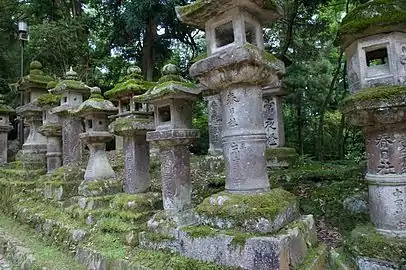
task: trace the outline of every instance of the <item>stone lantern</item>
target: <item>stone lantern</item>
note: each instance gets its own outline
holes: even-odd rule
[[[147,141],[152,141],[157,144],[160,152],[163,201],[165,211],[175,214],[184,212],[192,208],[191,201],[192,186],[190,174],[190,155],[188,147],[198,136],[198,130],[192,129],[192,102],[198,98],[200,91],[193,83],[188,82],[179,75],[178,69],[175,65],[169,64],[164,67],[162,71],[163,77],[159,80],[157,85],[142,95],[134,98],[138,102],[145,102],[154,104],[155,131],[151,131],[147,133]]]
[[[283,63],[264,51],[262,24],[273,21],[281,17],[276,5],[270,5],[260,1],[227,1],[223,0],[213,2],[197,1],[190,5],[177,8],[178,17],[184,22],[206,29],[206,39],[208,51],[208,57],[193,64],[190,70],[191,75],[199,80],[202,85],[211,91],[215,90],[220,93],[222,105],[223,127],[222,133],[223,147],[226,169],[226,190],[235,193],[256,193],[270,190],[266,167],[265,153],[266,139],[263,122],[262,105],[262,87],[278,81],[284,70]]]
[[[59,116],[51,113],[52,109],[60,104],[60,97],[56,95],[50,94],[45,94],[38,97],[38,106],[42,108],[43,112],[43,124],[39,131],[42,135],[47,136],[47,152],[46,156],[47,160],[47,173],[50,174],[58,168],[62,166],[62,143],[61,139],[62,135],[62,127],[59,120]]]
[[[115,116],[116,120],[110,125],[111,132],[118,136],[123,137],[124,165],[124,192],[132,194],[145,192],[150,188],[149,165],[150,157],[149,148],[149,144],[146,140],[146,132],[154,130],[153,113],[148,111],[148,105],[135,102],[133,98],[145,93],[151,86],[151,82],[143,80],[140,67],[131,67],[128,71],[128,75],[111,90],[106,92],[105,96],[110,99],[119,101],[119,113]]]
[[[9,114],[14,111],[10,106],[6,105],[2,95],[0,95],[0,165],[7,163],[7,159],[8,139],[8,134],[10,130],[11,132],[12,127],[9,122]]]
[[[52,110],[52,113],[56,114],[60,117],[60,121],[62,125],[62,142],[63,164],[64,166],[82,161],[83,144],[80,139],[79,134],[83,132],[83,126],[80,118],[70,114],[71,111],[77,109],[82,103],[84,99],[84,94],[89,93],[89,87],[84,83],[78,80],[77,73],[71,69],[66,74],[65,79],[57,83],[56,87],[49,90],[50,93],[61,96],[60,105]]]
[[[85,183],[91,181],[114,179],[115,178],[115,174],[108,160],[106,149],[106,143],[113,139],[113,135],[108,132],[108,116],[112,115],[117,113],[117,109],[111,102],[104,99],[99,88],[95,87],[91,89],[91,94],[90,98],[82,103],[73,113],[78,116],[84,118],[85,126],[85,132],[80,134],[80,139],[86,143],[90,151],[90,155],[84,177]]]
[[[283,89],[282,80],[276,82],[263,88],[263,110],[264,124],[266,136],[266,150],[265,155],[267,162],[267,166],[270,168],[286,168],[295,164],[298,157],[295,149],[291,148],[285,147],[285,134],[284,127],[283,104],[282,96],[286,95],[286,91]]]
[[[48,83],[52,81],[51,77],[44,75],[42,68],[42,63],[35,61],[30,64],[30,73],[22,79],[19,86],[21,91],[24,91],[23,96],[24,94],[25,105],[21,106],[16,109],[17,113],[25,119],[25,123],[29,124],[29,134],[25,142],[22,147],[22,155],[21,157],[24,169],[32,169],[45,167],[46,161],[46,143],[47,145],[46,137],[39,133],[39,129],[42,125],[42,109],[37,106],[37,100],[40,95],[47,93],[46,87]]]
[[[357,245],[358,251],[354,253],[359,255],[356,259],[358,269],[399,269],[401,261],[392,261],[392,258],[382,258],[380,248],[375,255],[370,252],[369,258],[363,258],[362,254],[365,246],[370,245],[375,245],[374,239],[380,238],[387,246],[398,245],[395,249],[405,249],[406,241],[396,237],[406,238],[406,106],[405,102],[406,98],[406,4],[401,1],[371,1],[357,7],[344,18],[336,41],[346,52],[348,66],[347,70],[352,94],[341,103],[342,111],[351,124],[362,127],[366,138],[367,168],[366,180],[368,181],[369,191],[370,217],[376,228],[376,232],[372,231],[367,228],[360,228],[351,234],[353,244]],[[380,262],[372,258],[380,258]]]

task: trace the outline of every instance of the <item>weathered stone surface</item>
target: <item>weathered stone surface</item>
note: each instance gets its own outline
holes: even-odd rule
[[[267,167],[270,168],[287,168],[296,165],[299,158],[298,154],[294,148],[282,147],[270,147],[272,148],[267,148],[265,151],[265,155],[267,162]]]
[[[343,204],[344,208],[352,213],[368,213],[369,211],[368,195],[367,193],[365,194],[357,194],[346,198],[343,202]]]
[[[209,148],[208,153],[212,156],[218,156],[222,155],[223,150],[222,149],[222,124],[223,126],[222,117],[222,109],[221,98],[219,94],[205,97],[205,100],[207,103],[209,113],[208,114],[209,136]]]
[[[79,163],[82,160],[83,150],[84,147],[79,135],[84,131],[81,119],[76,117],[63,117],[62,115],[61,119],[63,128],[62,131],[62,143],[63,147],[62,151],[63,155],[63,166]]]
[[[277,96],[271,96],[264,93],[263,100],[263,110],[264,124],[266,136],[266,144],[267,148],[276,147],[283,147],[285,144],[284,121],[283,120],[283,109],[282,98]]]
[[[389,262],[372,259],[370,258],[361,257],[359,258],[358,258],[356,262],[357,262],[358,269],[363,270],[396,270],[401,269],[401,265],[395,264]]]

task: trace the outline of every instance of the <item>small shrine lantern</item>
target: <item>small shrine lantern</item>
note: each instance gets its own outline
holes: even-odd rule
[[[106,143],[113,139],[113,135],[108,132],[108,116],[113,115],[117,113],[117,108],[109,101],[105,100],[101,94],[101,90],[97,87],[93,87],[91,90],[91,94],[90,98],[81,104],[78,109],[73,112],[77,116],[84,118],[85,126],[85,132],[80,134],[80,139],[86,143],[90,151],[90,155],[84,178],[85,182],[100,180],[111,179],[115,179],[115,174],[108,160],[106,150]]]

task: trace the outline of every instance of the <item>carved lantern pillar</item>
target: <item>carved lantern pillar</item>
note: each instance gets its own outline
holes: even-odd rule
[[[178,69],[175,65],[169,64],[164,67],[162,71],[163,75],[156,86],[151,89],[141,96],[134,98],[138,102],[146,102],[154,104],[155,131],[151,131],[147,133],[147,141],[152,141],[157,144],[160,152],[163,201],[163,205],[166,212],[174,217],[184,218],[183,213],[189,213],[192,208],[191,198],[192,192],[192,185],[190,173],[190,155],[188,147],[198,136],[198,130],[192,129],[192,102],[198,98],[200,91],[193,83],[188,82],[179,75]],[[179,220],[175,220],[180,224],[188,223],[191,221]]]
[[[348,66],[347,71],[352,95],[342,102],[342,110],[350,123],[363,127],[366,139],[368,166],[366,178],[369,184],[370,216],[379,233],[394,236],[406,236],[406,106],[405,102],[406,98],[406,19],[394,20],[400,14],[404,17],[405,4],[397,1],[370,1],[348,14],[344,20],[337,38],[336,43],[345,48]],[[375,22],[371,24],[362,24],[363,19]],[[390,16],[384,14],[386,10],[391,10]],[[357,23],[357,28],[351,28]]]
[[[109,127],[111,132],[123,138],[124,168],[124,191],[131,194],[147,192],[150,187],[149,165],[150,161],[150,146],[146,139],[147,132],[154,130],[153,113],[148,111],[148,104],[135,102],[133,98],[145,93],[149,88],[153,86],[152,83],[144,80],[141,74],[141,69],[138,67],[131,67],[127,72],[127,76],[111,90],[105,93],[106,98],[118,101],[119,105],[119,113],[114,116],[115,120]]]
[[[271,84],[279,79],[284,70],[283,63],[264,51],[264,46],[262,30],[262,23],[273,21],[281,16],[274,8],[267,9],[262,2],[245,0],[247,1],[221,1],[202,3],[196,2],[188,6],[177,8],[178,17],[186,23],[195,25],[206,30],[206,39],[208,51],[208,57],[193,64],[190,70],[191,76],[197,78],[204,87],[221,95],[223,128],[222,132],[223,150],[226,168],[226,191],[236,193],[255,193],[269,190],[269,183],[266,168],[266,162],[264,154],[266,145],[266,138],[264,129],[262,107],[262,87]]]
[[[20,88],[23,92],[25,105],[18,107],[16,110],[19,115],[24,118],[24,123],[29,124],[29,134],[22,147],[22,153],[21,157],[23,166],[26,169],[36,169],[45,167],[46,161],[47,141],[46,137],[39,133],[39,128],[43,125],[42,109],[37,106],[37,100],[40,95],[47,93],[47,84],[51,82],[53,78],[46,76],[42,70],[42,64],[36,60],[30,64],[30,71],[28,75],[24,77],[20,84]]]
[[[82,161],[83,144],[79,134],[83,132],[82,120],[78,117],[71,114],[70,112],[78,108],[82,103],[84,99],[83,95],[89,92],[89,86],[78,80],[78,76],[76,72],[71,69],[65,74],[65,79],[59,82],[53,89],[49,90],[52,94],[61,95],[60,105],[52,110],[52,113],[57,114],[60,118],[62,129],[62,141],[63,163],[64,166],[75,163],[78,163]]]

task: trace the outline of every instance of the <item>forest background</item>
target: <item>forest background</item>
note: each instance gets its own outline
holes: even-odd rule
[[[141,67],[145,79],[156,80],[160,77],[160,71],[164,64],[171,62],[179,66],[183,76],[192,80],[188,75],[188,70],[194,59],[206,51],[204,34],[192,27],[181,23],[177,18],[174,9],[175,5],[184,5],[191,1],[179,0],[0,0],[0,93],[5,95],[8,103],[17,108],[19,100],[17,88],[9,86],[20,79],[20,58],[21,44],[18,39],[17,22],[23,20],[28,23],[30,40],[24,46],[24,75],[28,72],[29,63],[36,59],[43,64],[45,72],[56,79],[62,77],[71,65],[78,72],[80,79],[90,86],[98,85],[104,92],[110,89],[124,76],[128,66],[135,64]],[[284,81],[289,94],[284,99],[285,130],[287,146],[296,148],[298,152],[308,159],[323,160],[346,159],[356,161],[362,160],[364,155],[364,138],[360,129],[347,125],[344,117],[338,110],[339,103],[348,94],[345,57],[344,52],[333,44],[337,31],[344,16],[355,7],[367,1],[363,0],[287,0],[279,1],[284,11],[283,18],[277,22],[264,27],[266,50],[274,54],[285,63],[287,70]],[[191,151],[197,154],[205,154],[208,148],[208,136],[207,109],[203,100],[199,100],[194,109],[193,125],[201,131],[201,137]]]

